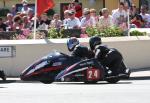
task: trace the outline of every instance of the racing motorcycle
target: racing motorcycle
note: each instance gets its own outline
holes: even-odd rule
[[[85,59],[77,57],[67,55],[63,53],[55,51],[42,58],[34,63],[24,70],[20,76],[21,80],[28,81],[40,81],[43,83],[47,84],[51,83],[55,81],[62,81],[71,82],[75,81],[76,82],[95,83],[99,81],[106,81],[110,83],[116,83],[121,79],[120,76],[111,76],[111,70],[107,67],[103,67],[100,62],[99,62],[95,59]],[[124,66],[126,70],[127,70],[125,66],[126,65],[122,65],[123,68]],[[125,77],[128,78],[129,76],[129,75]]]

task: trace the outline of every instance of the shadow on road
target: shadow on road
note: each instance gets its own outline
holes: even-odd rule
[[[150,71],[150,68],[141,68],[139,69],[132,69],[131,72],[135,72],[146,71]]]
[[[129,80],[150,80],[150,76],[142,76],[144,77],[140,76],[142,77],[130,77]]]
[[[0,84],[13,83],[17,81],[18,80],[10,80],[2,81],[1,79]]]
[[[81,82],[55,82],[55,84],[60,85],[106,85],[113,84],[111,83],[103,82],[99,82],[95,84],[88,84]],[[132,82],[123,81],[123,82],[114,83],[115,84],[131,84]]]

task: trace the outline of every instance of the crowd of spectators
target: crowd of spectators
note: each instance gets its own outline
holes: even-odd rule
[[[33,9],[29,8],[28,6],[28,2],[24,1],[22,3],[23,7],[22,7],[21,11],[17,12],[16,7],[17,6],[13,5],[11,11],[10,9],[10,13],[8,13],[6,18],[2,18],[1,16],[0,21],[0,31],[13,31],[27,29],[32,30],[33,25],[33,21],[34,13]]]
[[[60,28],[71,29],[81,29],[82,33],[82,34],[86,34],[86,30],[84,30],[88,27],[96,27],[100,30],[102,30],[113,26],[118,27],[124,31],[126,34],[128,30],[128,21],[130,20],[130,27],[139,28],[145,28],[150,27],[150,14],[148,14],[148,10],[146,6],[144,5],[143,4],[140,8],[140,12],[138,12],[138,10],[134,4],[133,3],[131,7],[128,6],[128,3],[120,2],[117,9],[111,11],[110,12],[108,8],[103,8],[97,12],[98,11],[92,8],[83,8],[82,11],[82,16],[80,12],[77,16],[76,14],[79,12],[77,11],[75,5],[79,11],[80,6],[78,6],[79,2],[78,0],[73,0],[73,2],[69,5],[68,9],[64,11],[64,19],[62,20],[60,19],[60,15],[57,13],[55,13],[51,19],[48,17],[46,13],[44,13],[39,17],[34,17],[34,10],[29,7],[28,6],[28,2],[24,1],[22,3],[23,6],[20,12],[16,12],[16,7],[17,6],[13,5],[11,10],[10,13],[7,14],[6,20],[3,20],[3,18],[0,18],[0,31],[9,31],[24,30],[28,30],[32,31],[34,28],[34,20],[37,19],[36,27],[40,30],[47,30],[51,28],[55,28],[60,29]]]
[[[148,13],[148,9],[147,5],[141,5],[140,10],[140,12],[134,4],[132,4],[130,11],[130,22],[131,26],[129,27],[134,28],[150,28],[150,14]]]

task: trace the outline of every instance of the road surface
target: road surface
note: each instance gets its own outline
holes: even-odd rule
[[[134,78],[132,80],[128,80],[120,81],[119,83],[115,84],[109,84],[105,82],[100,82],[97,84],[89,84],[91,85],[80,83],[64,83],[56,82],[52,84],[43,84],[39,82],[25,82],[18,80],[9,80],[5,83],[0,82],[0,103],[150,103],[150,78],[149,78],[142,80],[135,79],[135,81]]]

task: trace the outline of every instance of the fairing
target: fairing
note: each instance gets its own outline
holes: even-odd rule
[[[58,52],[53,52],[49,54],[48,55],[43,57],[28,67],[22,72],[21,76],[20,76],[22,80],[37,80],[50,79],[48,78],[53,77],[57,75],[60,71],[64,69],[68,66],[71,65],[80,60],[81,59],[77,58],[71,57],[65,54]]]
[[[104,75],[104,70],[102,65],[98,62],[97,61],[96,59],[88,59],[86,60],[85,60],[78,62],[73,65],[72,65],[59,73],[56,77],[55,80],[58,81],[66,77],[67,76],[69,76],[75,73],[84,71],[89,69],[92,68],[98,69],[102,71]]]

